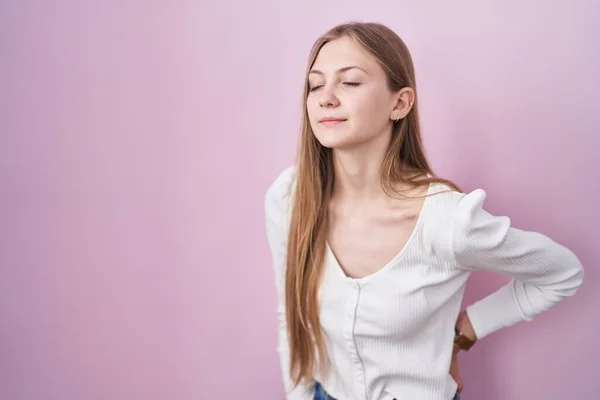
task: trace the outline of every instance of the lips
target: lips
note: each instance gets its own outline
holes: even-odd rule
[[[346,120],[347,119],[332,117],[325,117],[320,120],[321,123],[329,123],[342,122]]]

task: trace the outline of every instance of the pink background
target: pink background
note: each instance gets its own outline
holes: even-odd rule
[[[426,148],[437,172],[458,182],[466,191],[480,186],[488,191],[490,212],[510,215],[517,227],[539,230],[576,251],[586,268],[586,280],[578,295],[531,322],[494,334],[460,358],[466,386],[464,400],[598,399],[600,395],[598,330],[600,321],[597,262],[600,256],[598,199],[600,194],[598,130],[600,123],[600,5],[594,1],[325,1],[43,1],[5,0],[0,3],[0,379],[0,398],[10,400],[105,400],[280,399],[282,387],[275,345],[276,336],[274,283],[263,223],[263,191],[279,171],[293,161],[305,60],[313,40],[332,25],[352,19],[383,21],[398,32],[412,49],[417,70]],[[506,281],[503,277],[480,274],[469,283],[467,302],[479,299]]]

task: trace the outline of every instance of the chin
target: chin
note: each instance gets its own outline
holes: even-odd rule
[[[327,135],[322,136],[316,136],[321,145],[327,148],[334,149],[348,149],[359,145],[363,142],[355,138],[345,137],[334,137]]]

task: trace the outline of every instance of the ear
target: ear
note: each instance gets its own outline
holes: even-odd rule
[[[412,108],[414,103],[415,97],[415,93],[413,89],[409,87],[406,87],[397,92],[397,93],[394,97],[397,99],[396,104],[391,113],[390,119],[396,122],[406,117]]]

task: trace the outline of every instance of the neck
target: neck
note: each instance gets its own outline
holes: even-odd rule
[[[358,202],[383,200],[387,198],[387,194],[383,190],[381,183],[381,166],[390,138],[386,135],[381,135],[381,137],[359,146],[348,149],[334,149],[332,153],[335,178],[335,183],[333,197],[340,198],[353,202]]]

